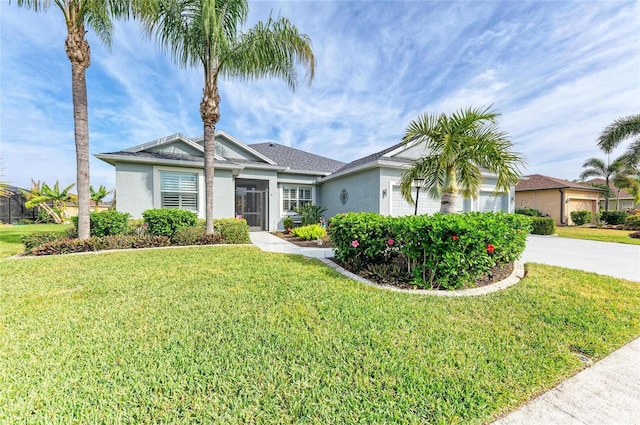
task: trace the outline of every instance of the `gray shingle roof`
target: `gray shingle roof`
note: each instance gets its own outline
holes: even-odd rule
[[[324,173],[333,173],[344,165],[343,162],[310,153],[297,149],[275,143],[271,142],[267,143],[250,144],[248,146],[282,166],[288,167],[293,170],[314,171]]]
[[[106,155],[111,155],[126,156],[134,158],[152,158],[159,159],[176,160],[196,162],[203,162],[204,158],[201,156],[196,156],[192,155],[171,153],[161,152],[150,152],[144,151],[136,152],[120,151],[114,152],[106,153]]]
[[[383,150],[353,161],[345,165],[336,171],[340,173],[354,168],[378,161],[381,158],[386,154],[402,146],[404,142],[401,142],[397,144]],[[398,158],[386,158],[390,160],[395,160],[398,162],[410,162],[409,160]]]

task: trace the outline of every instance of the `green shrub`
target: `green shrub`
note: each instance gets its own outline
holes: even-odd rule
[[[194,227],[185,227],[177,230],[172,239],[172,243],[175,245],[185,246],[190,245],[199,245],[220,244],[224,243],[224,239],[221,233],[209,234],[210,235],[205,234],[205,226],[196,226]]]
[[[231,218],[226,219],[213,219],[214,232],[222,236],[223,243],[228,244],[250,244],[249,233],[249,227],[245,219]]]
[[[550,235],[554,234],[556,229],[555,222],[553,218],[545,217],[532,217],[532,234],[541,235]]]
[[[202,226],[196,226],[194,227],[184,227],[177,230],[171,238],[173,244],[176,245],[186,246],[187,245],[196,245],[199,240],[205,235],[205,228]]]
[[[99,237],[113,235],[119,235],[127,233],[130,214],[126,213],[121,213],[115,210],[106,210],[108,211],[96,212],[90,212],[90,236],[95,237]],[[78,217],[76,216],[70,218],[77,233],[78,221]]]
[[[519,258],[524,250],[527,235],[531,229],[531,218],[523,215],[499,213],[477,213],[470,213],[427,216],[386,217],[373,213],[350,213],[337,215],[330,220],[330,233],[335,246],[335,258],[354,271],[380,271],[371,265],[404,262],[406,268],[413,276],[413,285],[429,288],[455,289],[470,285],[478,278],[490,271],[494,266],[510,263]]]
[[[626,219],[629,215],[626,211],[602,211],[600,214],[600,220],[610,225],[619,225],[624,224]]]
[[[585,210],[582,210],[578,211],[572,211],[570,215],[572,220],[575,225],[582,225],[586,223],[590,223],[592,218],[591,213],[590,211]]]
[[[143,219],[129,219],[128,222],[126,234],[129,235],[146,235],[148,226]]]
[[[23,219],[18,220],[16,224],[21,225],[29,225],[34,223],[35,222],[31,219],[25,218],[21,218]]]
[[[292,217],[285,217],[283,220],[283,225],[285,230],[288,229],[292,229],[294,226],[294,222]]]
[[[39,208],[38,211],[38,217],[37,222],[42,224],[53,223],[54,221],[52,217],[48,214],[46,210]]]
[[[194,227],[197,223],[197,216],[195,212],[179,209],[151,209],[143,212],[143,217],[144,221],[147,225],[147,231],[150,235],[172,237],[177,230],[184,227]]]
[[[541,211],[532,208],[528,208],[524,208],[516,209],[515,212],[516,214],[520,214],[535,217],[541,217],[542,215]]]
[[[38,246],[32,249],[29,254],[36,256],[65,254],[81,252],[88,252],[104,250],[123,249],[149,248],[154,247],[170,246],[171,242],[169,238],[162,236],[144,236],[112,235],[114,236],[97,237],[93,237],[84,240],[76,239],[62,239],[46,243]]]
[[[295,228],[292,230],[292,234],[297,237],[299,237],[304,240],[313,240],[320,239],[324,238],[327,234],[326,230],[318,224],[313,224]]]
[[[52,242],[62,239],[66,239],[67,235],[63,232],[35,232],[30,234],[22,236],[21,240],[25,247],[25,253],[29,253],[35,248],[41,245]]]
[[[625,220],[624,224],[625,228],[632,230],[640,230],[640,214],[635,214],[633,215],[629,215]]]
[[[319,223],[324,213],[326,212],[327,208],[309,203],[302,206],[294,208],[294,211],[301,216],[302,221],[301,224],[303,226],[315,224]]]

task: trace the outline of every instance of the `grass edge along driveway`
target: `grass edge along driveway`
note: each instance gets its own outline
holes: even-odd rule
[[[486,423],[584,368],[577,353],[597,361],[640,334],[640,284],[572,270],[529,264],[527,277],[513,288],[486,296],[460,299],[411,295],[379,290],[347,279],[317,261],[295,256],[267,253],[246,247],[197,247],[178,250],[108,253],[98,255],[0,260],[0,422],[91,422],[152,423],[156,422],[281,423]]]

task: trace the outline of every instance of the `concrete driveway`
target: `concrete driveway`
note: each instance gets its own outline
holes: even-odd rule
[[[524,262],[534,262],[593,272],[597,273],[640,282],[640,245],[635,245],[574,239],[551,236],[530,235],[527,240],[527,245],[522,258]]]

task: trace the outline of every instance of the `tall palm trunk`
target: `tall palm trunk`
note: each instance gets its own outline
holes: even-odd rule
[[[86,39],[84,25],[78,26],[68,25],[68,35],[65,42],[65,50],[71,62],[72,72],[72,97],[74,112],[74,126],[77,166],[78,216],[78,239],[88,239],[90,235],[90,226],[89,217],[90,209],[89,186],[89,144],[88,111],[87,91],[85,73],[90,64],[90,49]]]
[[[606,187],[604,192],[605,198],[605,212],[608,212],[609,210],[609,199],[610,191],[609,182],[609,178],[610,177],[606,176],[605,181],[605,185]]]
[[[213,206],[214,170],[215,138],[215,127],[220,118],[219,104],[220,99],[216,80],[211,81],[205,80],[205,87],[202,100],[200,104],[200,112],[204,127],[204,163],[205,185],[205,204],[206,234],[214,234],[213,221]]]
[[[446,184],[441,197],[441,204],[440,213],[445,214],[454,213],[457,203],[458,193],[458,189],[455,170],[452,166],[447,171],[447,179]]]

